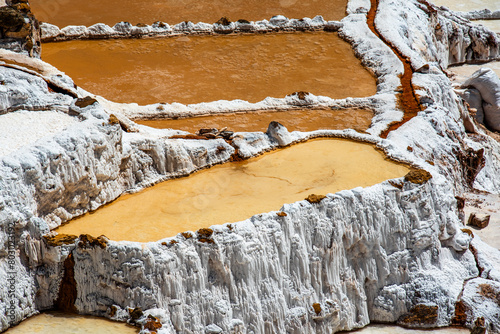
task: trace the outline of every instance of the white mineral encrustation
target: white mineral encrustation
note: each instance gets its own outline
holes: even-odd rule
[[[396,323],[407,327],[430,328],[457,325],[500,334],[500,251],[483,242],[463,224],[462,195],[477,191],[500,194],[500,145],[492,131],[475,120],[473,108],[456,93],[445,69],[451,65],[499,59],[500,37],[457,14],[420,0],[349,0],[345,19],[327,22],[320,17],[300,20],[277,16],[268,21],[206,24],[185,22],[172,27],[166,24],[75,27],[60,28],[43,23],[41,30],[46,40],[188,35],[274,31],[335,30],[341,38],[350,43],[358,58],[377,77],[377,93],[369,97],[337,99],[298,92],[283,98],[268,98],[256,103],[238,100],[184,105],[176,103],[141,106],[118,104],[92,95],[73,84],[72,79],[45,62],[28,56],[36,55],[36,26],[25,2],[9,0],[1,15],[17,18],[20,35],[1,25],[2,46],[12,51],[0,50],[0,128],[14,135],[0,134],[0,283],[0,327],[2,331],[39,312],[53,308],[129,322],[141,327],[141,333],[330,333],[364,327],[371,322]],[[94,210],[128,192],[134,192],[164,180],[179,177],[229,160],[248,158],[276,148],[319,137],[336,137],[371,143],[392,159],[413,166],[409,174],[368,187],[345,190],[324,197],[284,204],[280,211],[258,214],[243,221],[209,227],[145,243],[110,240],[104,237],[57,235],[52,230],[78,216]],[[134,118],[169,118],[267,110],[287,110],[302,108],[362,108],[374,111],[371,126],[363,133],[351,129],[291,132],[274,122],[266,132],[240,132],[204,140],[180,130],[155,129],[133,123]],[[479,74],[465,88],[481,94],[480,104],[486,113],[500,107],[488,94],[500,90],[483,89]],[[409,117],[406,102],[413,100],[419,106]],[[19,23],[22,15],[26,26]]]

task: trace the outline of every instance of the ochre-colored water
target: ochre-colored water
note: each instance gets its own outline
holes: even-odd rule
[[[321,139],[311,141],[273,152],[246,161],[227,163],[199,172],[188,177],[167,181],[135,194],[122,196],[116,201],[91,214],[87,214],[57,229],[57,233],[78,235],[84,233],[96,236],[103,234],[113,240],[125,240],[145,242],[154,241],[189,230],[193,231],[216,224],[241,221],[257,214],[280,209],[284,203],[290,203],[302,200],[311,194],[326,194],[361,186],[369,186],[389,179],[404,176],[408,171],[408,167],[387,160],[383,154],[367,144],[338,139]]]
[[[327,20],[341,20],[345,15],[347,0],[312,0],[308,1],[292,0],[213,0],[209,1],[189,0],[145,0],[141,1],[127,0],[110,0],[106,1],[88,0],[84,1],[78,0],[30,0],[32,10],[39,20],[63,27],[69,25],[84,25],[89,26],[96,23],[105,23],[111,26],[120,21],[128,21],[134,24],[139,23],[151,24],[156,21],[162,21],[171,24],[175,24],[185,21],[213,23],[225,16],[234,21],[239,19],[256,20],[269,19],[273,16],[280,14],[292,18],[313,17],[320,14]]]
[[[127,324],[111,321],[103,318],[66,314],[55,312],[49,312],[34,316],[22,322],[18,325],[6,331],[5,334],[36,334],[86,334],[90,333],[95,334],[107,334],[111,333],[130,334],[139,333],[138,329]]]
[[[211,101],[241,99],[253,102],[258,102],[269,96],[282,97],[297,91],[304,91],[336,98],[371,96],[376,93],[376,80],[361,64],[348,43],[340,39],[336,33],[316,32],[218,36],[202,36],[155,39],[143,39],[74,41],[44,44],[42,58],[72,77],[82,88],[116,102],[135,102],[141,104],[164,102],[194,103]]]
[[[221,129],[225,127],[229,130],[237,132],[251,132],[266,131],[270,122],[276,121],[284,125],[290,131],[312,131],[322,129],[326,129],[337,130],[351,128],[361,132],[366,131],[370,126],[373,115],[372,111],[360,109],[343,109],[339,110],[323,109],[301,109],[303,110],[273,111],[268,111],[226,114],[211,116],[194,117],[190,118],[141,121],[136,121],[137,123],[156,128],[160,128],[164,129],[168,128],[186,131],[194,133],[201,128],[214,128]]]

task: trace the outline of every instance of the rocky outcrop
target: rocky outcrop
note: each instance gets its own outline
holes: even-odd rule
[[[31,12],[31,9],[27,0],[10,0],[6,2],[8,6],[0,7],[0,48],[12,50],[13,51],[26,53],[32,57],[40,57],[41,51],[41,32],[39,23]]]

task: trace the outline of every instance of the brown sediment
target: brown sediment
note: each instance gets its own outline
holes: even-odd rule
[[[64,272],[59,291],[58,297],[55,302],[55,306],[57,310],[64,312],[77,313],[75,305],[76,300],[77,296],[77,284],[75,278],[74,268],[75,264],[72,253],[70,253],[64,262]]]
[[[403,325],[408,326],[433,325],[436,323],[438,316],[438,306],[430,306],[422,304],[418,304],[413,307],[407,315],[402,316],[398,322]]]
[[[65,245],[74,244],[78,238],[76,235],[57,234],[55,235],[48,235],[44,236],[44,238],[47,242],[48,245],[53,246],[60,246]]]
[[[70,25],[84,25],[88,26],[98,23],[104,23],[112,26],[121,21],[128,21],[134,24],[141,23],[151,24],[156,21],[161,21],[171,24],[176,24],[184,21],[213,23],[225,16],[232,21],[242,19],[254,21],[268,19],[275,15],[281,14],[291,18],[300,19],[304,17],[312,18],[317,15],[322,15],[325,20],[340,20],[345,16],[347,0],[328,0],[306,1],[284,0],[213,0],[209,1],[187,0],[164,0],[160,1],[152,0],[135,1],[131,0],[110,0],[106,1],[90,0],[85,1],[75,0],[54,1],[40,0],[30,0],[33,12],[39,20],[63,27]]]
[[[265,132],[270,122],[276,121],[285,126],[290,131],[298,131],[333,130],[353,129],[359,132],[364,132],[370,127],[373,116],[373,112],[365,109],[356,109],[349,108],[345,109],[296,109],[283,111],[273,110],[213,115],[186,118],[155,120],[136,120],[136,123],[152,127],[165,129],[167,128],[180,130],[195,133],[202,128],[215,128],[220,129],[224,128],[236,132]]]
[[[325,32],[303,32],[238,35],[192,36],[156,39],[93,40],[44,43],[43,59],[63,71],[74,79],[75,83],[86,90],[116,102],[146,104],[165,102],[170,103],[176,102],[186,104],[225,100],[241,99],[254,103],[269,97],[283,98],[290,93],[304,91],[337,99],[373,96],[376,92],[376,79],[355,56],[350,44],[340,38],[337,33]]]
[[[406,181],[417,184],[423,184],[425,183],[432,178],[432,176],[428,171],[421,169],[411,170],[408,174],[405,175],[405,181]]]
[[[316,202],[327,194],[360,186],[369,186],[388,179],[404,176],[408,171],[407,167],[390,161],[370,144],[355,142],[343,139],[317,139],[268,153],[248,160],[218,165],[183,178],[169,180],[135,194],[128,194],[90,214],[80,217],[57,229],[58,233],[87,233],[95,235],[104,234],[114,240],[124,240],[145,242],[154,241],[173,236],[184,231],[199,231],[194,237],[210,243],[209,231],[199,230],[212,225],[241,221],[259,213],[279,210],[284,203],[292,203],[302,200],[312,193],[321,195],[310,201]],[[185,239],[193,238],[192,233],[182,233]]]
[[[382,138],[387,138],[389,132],[397,129],[414,117],[423,109],[415,93],[412,83],[412,78],[413,72],[410,59],[406,57],[384,37],[380,34],[375,25],[375,18],[378,5],[378,0],[371,0],[371,6],[367,16],[367,22],[369,27],[376,36],[392,49],[392,50],[397,56],[403,64],[404,68],[404,74],[400,77],[401,83],[401,92],[397,94],[398,102],[398,107],[404,112],[403,119],[400,121],[391,123],[387,129],[379,136]]]

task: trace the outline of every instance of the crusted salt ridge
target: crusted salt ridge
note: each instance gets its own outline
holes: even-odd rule
[[[78,287],[77,309],[81,312],[106,315],[109,311],[96,305],[113,305],[120,310],[126,306],[150,309],[145,313],[160,317],[165,333],[193,331],[200,332],[213,325],[225,332],[237,330],[260,333],[270,330],[274,332],[320,332],[328,333],[362,327],[372,321],[396,321],[415,304],[438,306],[438,317],[433,326],[448,325],[464,279],[477,276],[474,258],[467,250],[469,236],[457,230],[457,220],[450,213],[456,205],[449,187],[439,181],[421,185],[405,184],[402,191],[386,183],[364,189],[359,188],[330,195],[319,204],[310,204],[305,201],[284,205],[282,211],[287,213],[287,217],[278,217],[275,212],[255,216],[245,221],[229,226],[213,226],[212,244],[199,242],[195,236],[186,240],[182,235],[145,245],[127,242],[110,242],[106,248],[75,249],[75,275]],[[319,303],[322,311],[317,314],[312,307],[312,303]],[[430,293],[414,294],[425,285]],[[122,312],[117,312],[116,319],[125,320]],[[433,261],[440,263],[440,269],[434,265]],[[370,261],[364,260],[369,253]]]
[[[179,23],[172,26],[163,22],[157,22],[150,25],[135,26],[127,22],[121,22],[116,24],[112,27],[102,23],[98,23],[89,27],[83,26],[68,26],[61,29],[54,25],[46,23],[41,23],[42,42],[49,42],[82,39],[138,38],[147,37],[172,37],[182,35],[205,35],[239,33],[254,33],[321,30],[336,31],[343,25],[337,21],[325,21],[322,16],[317,16],[311,19],[306,17],[302,19],[289,19],[281,15],[272,17],[270,20],[252,21],[242,21],[232,22],[227,25],[223,25],[218,23],[210,24],[201,22],[195,23],[188,21]]]
[[[482,26],[476,25],[446,9],[441,9],[429,3],[410,1],[394,7],[389,0],[379,0],[379,12],[375,20],[379,32],[387,39],[404,55],[410,59],[414,70],[420,69],[424,65],[428,63],[435,63],[443,68],[453,64],[468,63],[498,59],[500,55],[500,39],[497,34]],[[412,25],[412,29],[408,29],[408,21]]]

